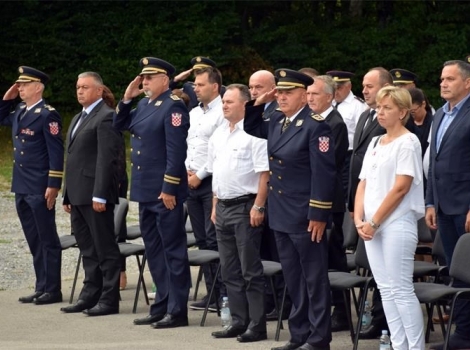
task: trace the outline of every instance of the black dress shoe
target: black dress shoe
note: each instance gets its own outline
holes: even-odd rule
[[[298,348],[296,349],[299,350],[330,350],[330,346],[315,346],[308,343],[306,343],[304,344]]]
[[[65,313],[78,313],[91,308],[95,305],[90,303],[89,303],[83,300],[79,299],[75,304],[67,306],[68,307],[63,307],[59,310]]]
[[[304,344],[300,343],[295,343],[288,341],[285,345],[278,347],[271,348],[271,350],[293,350],[297,349]]]
[[[224,329],[220,331],[212,332],[212,336],[216,338],[234,338],[244,333],[245,333],[246,329],[242,328],[232,327],[234,326],[229,326]]]
[[[349,327],[346,314],[340,313],[333,313],[331,317],[331,331],[334,332],[344,331],[345,330],[349,330]]]
[[[32,294],[27,296],[21,297],[19,298],[19,302],[24,303],[33,303],[34,299],[35,299],[39,297],[43,294],[43,292],[39,292],[37,291]]]
[[[264,340],[268,339],[267,338],[267,333],[268,332],[264,331],[261,332],[248,329],[242,334],[237,336],[237,341],[240,342],[254,342]]]
[[[34,299],[34,303],[37,305],[43,305],[55,303],[62,302],[62,294],[61,292],[51,293],[46,292],[37,298]]]
[[[159,314],[151,315],[150,314],[145,317],[137,319],[136,319],[133,321],[134,325],[150,325],[153,323],[155,323],[163,319],[164,315]]]
[[[186,316],[175,316],[170,314],[166,314],[160,321],[151,324],[151,327],[156,329],[173,328],[185,326],[188,326],[188,317]]]
[[[114,314],[118,314],[119,312],[119,307],[117,306],[111,306],[101,303],[96,304],[94,307],[83,311],[83,313],[89,316],[102,316]]]
[[[388,326],[386,325],[371,324],[368,328],[365,329],[360,331],[359,335],[359,339],[375,339],[381,336],[382,332],[382,330],[388,330]]]

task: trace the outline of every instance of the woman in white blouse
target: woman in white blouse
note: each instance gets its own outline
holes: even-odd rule
[[[381,89],[377,95],[377,118],[380,125],[386,129],[386,134],[372,139],[365,156],[355,200],[354,220],[361,238],[365,240],[367,254],[373,275],[380,290],[384,309],[391,335],[392,345],[395,350],[421,349],[425,349],[423,317],[420,304],[414,292],[412,276],[414,255],[418,240],[417,229],[417,220],[424,216],[423,173],[420,141],[404,127],[410,115],[411,97],[408,91],[402,88],[388,86]]]

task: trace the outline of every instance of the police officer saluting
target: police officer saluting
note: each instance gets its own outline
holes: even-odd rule
[[[15,194],[15,201],[18,214],[26,239],[33,257],[33,263],[36,276],[35,293],[18,299],[23,303],[48,304],[62,301],[61,286],[61,247],[56,228],[55,217],[55,206],[56,198],[60,189],[63,175],[64,148],[61,132],[61,118],[57,111],[42,99],[44,86],[50,78],[44,73],[31,67],[21,66],[18,70],[20,75],[16,82],[5,94],[0,104],[0,124],[12,127],[14,158],[12,190]],[[19,94],[22,102],[13,109],[14,103]]]
[[[257,100],[246,107],[244,131],[256,137],[267,138],[270,174],[268,199],[269,225],[274,232],[285,279],[293,305],[289,319],[290,341],[283,346],[273,348],[273,350],[329,350],[331,341],[330,310],[331,305],[328,275],[328,246],[327,239],[324,235],[327,222],[331,212],[336,180],[335,146],[331,129],[321,116],[312,112],[307,104],[306,88],[313,83],[313,79],[305,74],[287,69],[280,69],[275,72],[278,81],[276,89],[262,95]],[[264,102],[272,98],[277,91],[279,109],[267,120],[263,120]]]
[[[129,130],[131,134],[131,182],[130,199],[139,203],[140,228],[147,254],[148,264],[153,280],[157,286],[157,294],[148,316],[133,321],[137,325],[151,325],[156,328],[188,326],[187,306],[190,284],[190,273],[187,252],[187,240],[184,224],[183,204],[187,196],[188,182],[185,164],[187,147],[186,142],[189,126],[189,115],[186,106],[178,96],[172,94],[169,88],[169,80],[175,69],[169,62],[153,57],[147,57],[140,60],[142,71],[128,86],[114,116],[114,126],[120,130]],[[141,99],[135,109],[131,110],[131,100],[144,92],[147,97]]]

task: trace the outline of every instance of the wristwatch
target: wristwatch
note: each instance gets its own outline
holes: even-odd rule
[[[264,213],[265,211],[265,207],[261,207],[256,205],[255,203],[253,206],[253,210],[254,209],[260,212],[260,213]]]
[[[375,230],[377,230],[380,226],[380,224],[377,224],[371,219],[368,221],[371,227]]]

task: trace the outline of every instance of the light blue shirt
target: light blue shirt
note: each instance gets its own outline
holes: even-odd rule
[[[463,105],[468,99],[470,96],[470,94],[463,99],[458,103],[456,104],[452,110],[449,110],[450,106],[449,101],[442,107],[444,115],[440,124],[437,131],[436,138],[436,147],[437,151],[439,151],[442,140],[448,128],[454,120]]]

